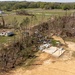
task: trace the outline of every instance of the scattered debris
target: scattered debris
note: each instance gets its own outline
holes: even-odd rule
[[[51,47],[46,49],[45,49],[42,51],[50,54],[52,54],[58,50],[58,48],[56,47]]]
[[[52,54],[52,55],[56,57],[60,57],[65,51],[63,48],[59,48],[56,52]]]
[[[42,51],[50,54],[56,57],[60,57],[65,51],[63,48],[53,47],[54,46],[48,48],[47,46],[46,49],[44,48],[45,49],[41,48],[42,49],[43,49]]]
[[[48,44],[44,44],[39,47],[39,50],[42,50],[51,46],[50,45],[48,42]]]

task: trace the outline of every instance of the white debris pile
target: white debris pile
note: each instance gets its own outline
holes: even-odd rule
[[[52,44],[46,43],[48,44],[44,44],[39,47],[39,50],[42,50],[40,51],[48,53],[56,57],[60,57],[66,50],[65,51],[62,47],[60,48],[52,46],[50,45]]]
[[[59,48],[56,52],[52,54],[53,56],[58,57],[62,55],[65,51],[63,48]]]
[[[51,47],[47,49],[45,49],[42,51],[50,54],[52,54],[58,50],[58,48],[56,47]]]
[[[51,46],[48,42],[47,44],[44,44],[39,47],[39,50],[42,50],[47,48]]]

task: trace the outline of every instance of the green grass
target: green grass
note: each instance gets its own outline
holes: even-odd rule
[[[51,42],[53,46],[57,46],[59,44],[56,42],[60,42],[59,43],[61,42],[53,39]]]
[[[28,11],[34,13],[41,13],[54,15],[62,15],[66,14],[66,11],[64,10],[58,9],[50,10],[38,9],[25,9]],[[75,10],[67,10],[67,14],[71,14],[71,13],[75,12]]]
[[[37,9],[24,9],[26,10],[30,13],[31,13],[35,15],[36,15],[37,20],[36,21],[34,17],[33,21],[32,18],[30,16],[20,15],[16,15],[12,14],[16,11],[9,12],[5,12],[9,15],[5,16],[4,17],[4,18],[7,24],[8,23],[12,23],[12,21],[14,18],[15,16],[20,24],[24,18],[29,17],[33,24],[30,23],[30,25],[37,24],[41,22],[46,20],[52,16],[61,16],[66,14],[66,11],[64,10],[51,10]],[[69,10],[68,9],[67,14],[71,14],[71,13],[75,12],[75,10]]]
[[[37,9],[24,9],[26,10],[30,13],[34,14],[34,16],[35,14],[37,19],[33,18],[32,20],[32,17],[23,15],[19,15],[13,14],[15,11],[15,10],[11,12],[5,12],[9,15],[4,16],[4,21],[5,19],[6,24],[12,24],[12,23],[14,19],[15,16],[19,24],[23,21],[22,20],[26,18],[27,17],[31,18],[30,19],[30,22],[29,27],[32,26],[37,25],[42,22],[45,21],[52,16],[56,16],[54,15],[58,16],[62,16],[66,14],[66,11],[62,10],[57,10],[53,9],[55,10],[51,10]],[[10,37],[0,37],[0,41],[1,43],[8,42],[9,39],[13,39]],[[75,12],[75,10],[69,10],[68,9],[67,14],[71,14],[71,13]],[[1,19],[0,17],[0,21],[3,21]]]
[[[40,23],[48,19],[50,16],[46,16],[35,14],[36,16],[36,20],[33,16],[33,18],[29,16],[19,15],[15,15],[9,14],[11,15],[4,16],[4,19],[7,24],[12,24],[12,23],[14,19],[15,16],[19,24],[24,20],[22,19],[26,19],[24,18],[29,17],[30,21],[30,25],[29,23],[30,27],[31,25],[35,25]]]
[[[0,37],[0,41],[1,45],[3,43],[9,43],[9,40],[10,42],[13,38],[13,37],[1,36]]]

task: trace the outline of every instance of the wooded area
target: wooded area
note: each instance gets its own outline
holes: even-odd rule
[[[61,9],[66,10],[75,9],[75,3],[58,3],[44,2],[29,2],[25,1],[19,2],[15,1],[17,2],[14,1],[10,2],[11,1],[7,2],[9,1],[5,2],[0,2],[0,8],[1,10],[5,10],[9,11],[19,9],[32,8],[36,8],[49,9]]]

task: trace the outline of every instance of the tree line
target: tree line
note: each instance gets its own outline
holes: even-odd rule
[[[52,2],[54,3],[50,2],[33,2],[21,1],[22,2],[15,1],[17,2],[13,1],[3,1],[5,2],[0,2],[0,9],[3,10],[7,10],[7,11],[21,9],[32,8],[36,8],[49,9],[61,9],[66,10],[75,9],[75,3],[60,3],[54,2],[56,3]]]

